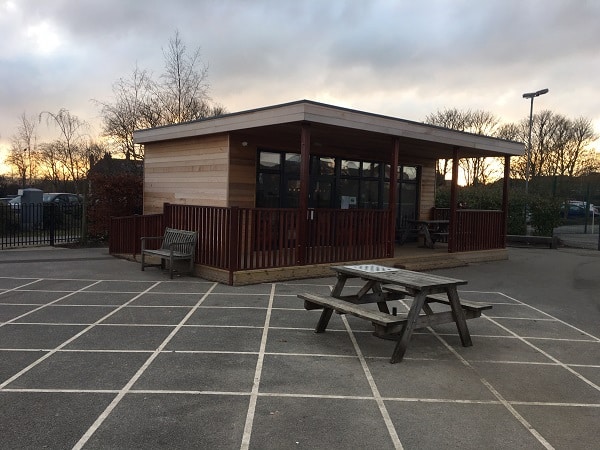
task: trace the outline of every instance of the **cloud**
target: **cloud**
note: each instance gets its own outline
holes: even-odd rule
[[[136,65],[159,75],[163,66],[162,50],[177,29],[189,49],[201,48],[203,60],[208,64],[212,98],[233,111],[305,98],[421,121],[428,114],[447,107],[488,110],[506,121],[518,121],[528,114],[528,106],[521,93],[548,87],[551,93],[536,100],[536,108],[549,109],[570,117],[586,116],[600,127],[600,108],[597,102],[596,74],[600,73],[600,2],[580,0],[488,0],[480,3],[469,0],[372,0],[368,1],[318,0],[201,0],[146,0],[142,2],[130,0],[78,1],[0,0],[0,28],[4,31],[0,46],[0,144],[5,144],[15,128],[20,114],[67,108],[98,126],[98,109],[90,99],[110,100],[112,84],[120,77],[127,77]]]

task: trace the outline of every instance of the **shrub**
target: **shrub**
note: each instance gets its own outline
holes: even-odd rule
[[[90,192],[88,199],[88,235],[95,239],[104,239],[108,237],[110,217],[125,216],[143,213],[143,179],[141,175],[130,173],[121,173],[112,175],[104,174],[94,174],[89,176]]]

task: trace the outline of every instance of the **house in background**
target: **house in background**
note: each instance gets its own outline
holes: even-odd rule
[[[525,153],[523,144],[305,100],[301,100],[182,124],[137,131],[133,139],[145,147],[143,208],[145,215],[165,214],[169,207],[168,224],[187,228],[201,228],[200,235],[211,241],[205,248],[199,243],[198,254],[200,266],[206,252],[219,253],[227,260],[219,269],[229,271],[228,281],[236,282],[232,272],[258,270],[280,267],[303,267],[342,261],[377,260],[394,257],[394,244],[410,219],[430,219],[435,198],[436,163],[440,159],[453,159],[453,199],[451,209],[448,252],[505,250],[509,157]],[[503,210],[493,212],[459,211],[455,209],[459,158],[502,157],[505,162]],[[221,219],[206,219],[208,213],[188,210],[197,207],[229,210]],[[465,222],[467,212],[473,216]],[[221,235],[214,230],[223,228]]]

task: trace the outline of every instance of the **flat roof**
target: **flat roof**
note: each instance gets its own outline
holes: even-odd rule
[[[184,123],[134,131],[134,141],[137,145],[155,142],[224,133],[305,122],[360,131],[402,138],[472,151],[479,156],[523,155],[526,147],[523,143],[470,133],[378,114],[355,110],[307,100],[301,100],[292,102],[222,115]]]

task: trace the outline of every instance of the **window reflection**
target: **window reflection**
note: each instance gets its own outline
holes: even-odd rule
[[[260,152],[259,165],[260,170],[279,170],[281,162],[281,157],[280,153],[268,152]]]
[[[351,160],[341,160],[341,172],[342,176],[354,176],[358,177],[360,174],[360,162]]]

